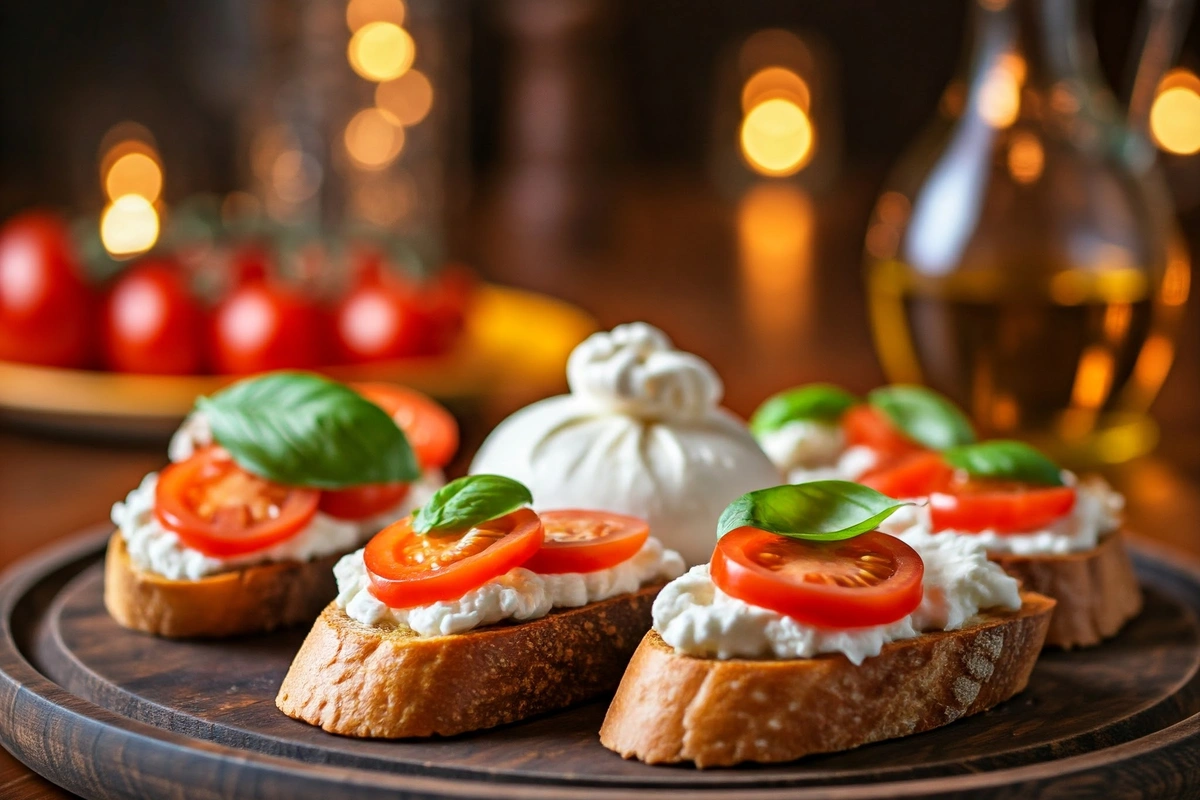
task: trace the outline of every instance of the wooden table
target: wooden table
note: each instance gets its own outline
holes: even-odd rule
[[[476,262],[493,278],[561,295],[593,312],[605,326],[641,318],[663,326],[682,346],[708,357],[725,379],[728,405],[745,415],[771,390],[821,377],[862,391],[884,379],[872,354],[859,274],[860,243],[874,189],[870,181],[853,180],[831,197],[781,200],[794,210],[809,202],[807,222],[798,228],[786,219],[750,219],[746,211],[711,196],[697,183],[667,180],[626,185],[591,246],[540,233],[524,240],[513,234],[512,219],[486,201],[475,241]],[[45,543],[106,518],[110,505],[165,460],[163,449],[67,440],[14,430],[0,430],[0,502],[5,522],[0,542],[0,567]],[[1200,398],[1200,326],[1191,314],[1178,362],[1157,408],[1166,434],[1157,454],[1109,470],[1110,479],[1128,496],[1131,528],[1200,558],[1200,429],[1190,405]],[[0,797],[16,800],[71,797],[0,750]],[[464,431],[465,450],[473,450],[489,427],[514,408],[515,398],[490,401]],[[804,261],[787,282],[773,282],[771,264],[800,255]]]

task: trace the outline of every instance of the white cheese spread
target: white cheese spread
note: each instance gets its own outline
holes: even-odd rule
[[[819,480],[833,479],[855,481],[878,463],[878,454],[871,448],[859,445],[847,447],[844,434],[839,425],[809,420],[793,420],[779,428],[759,436],[758,440],[765,453],[793,484]]]
[[[677,552],[665,548],[657,538],[651,536],[633,557],[610,568],[592,572],[542,575],[523,568],[516,568],[468,592],[458,599],[401,609],[392,609],[371,594],[362,550],[343,557],[334,568],[339,591],[336,601],[349,617],[367,625],[405,625],[421,636],[451,635],[509,619],[521,621],[545,616],[553,608],[578,607],[635,591],[644,585],[677,577],[685,570],[685,563]]]
[[[210,556],[182,543],[177,534],[162,527],[154,513],[157,473],[148,474],[137,488],[130,492],[124,502],[118,502],[112,507],[111,518],[123,537],[131,559],[138,568],[175,580],[198,580],[208,575],[261,563],[287,561],[306,561],[354,549],[388,524],[406,516],[414,509],[424,504],[445,481],[440,470],[430,470],[411,486],[409,493],[396,507],[373,518],[362,521],[346,521],[318,512],[305,528],[296,534],[269,548],[245,555],[226,558]]]
[[[926,631],[959,629],[982,610],[998,608],[1014,610],[1021,606],[1017,581],[1006,575],[998,565],[988,561],[984,547],[969,539],[951,534],[911,533],[904,538],[925,562],[922,603],[912,614],[886,625],[841,629],[826,629],[804,624],[783,614],[747,603],[723,593],[710,578],[708,565],[697,566],[662,589],[653,606],[654,629],[680,653],[721,658],[808,658],[824,653],[843,653],[854,665],[878,654],[885,643],[914,637]]]
[[[946,531],[976,540],[990,552],[998,554],[1031,555],[1063,554],[1094,549],[1103,537],[1120,529],[1125,498],[1097,475],[1079,481],[1072,473],[1063,472],[1066,484],[1076,486],[1077,496],[1071,512],[1043,529],[1016,534],[985,530],[980,532]],[[912,532],[930,530],[930,510],[928,505],[904,507],[886,521],[882,529],[905,538]],[[928,502],[938,502],[936,496]]]

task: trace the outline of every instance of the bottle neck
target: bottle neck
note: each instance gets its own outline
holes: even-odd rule
[[[1089,17],[1090,5],[1083,0],[976,0],[974,11],[975,46],[971,61],[972,74],[978,75],[999,65],[1017,69],[1022,84],[1031,88],[1046,88],[1061,82],[1092,84],[1099,81],[1099,67]]]

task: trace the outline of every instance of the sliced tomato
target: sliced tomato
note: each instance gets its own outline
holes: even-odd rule
[[[162,526],[176,533],[184,544],[210,556],[227,557],[242,555],[268,548],[297,534],[310,522],[317,511],[320,491],[284,486],[259,477],[240,468],[222,447],[210,447],[199,451],[186,461],[170,465],[160,473],[156,487],[155,514]]]
[[[919,555],[900,539],[875,531],[837,542],[815,542],[789,538],[750,527],[734,529],[719,540],[710,564],[711,579],[726,594],[816,627],[842,629],[886,624],[900,619],[915,610],[922,600],[924,565]]]
[[[357,521],[369,519],[396,507],[409,493],[410,485],[406,483],[389,483],[358,486],[342,490],[322,491],[319,507],[322,512],[339,519]]]
[[[929,495],[929,506],[932,529],[936,531],[950,529],[967,532],[993,530],[999,533],[1018,533],[1039,530],[1055,522],[1071,512],[1076,501],[1076,489],[1070,486],[1050,487],[999,481],[970,481]]]
[[[440,468],[450,461],[459,446],[458,426],[453,415],[438,403],[422,393],[397,385],[382,383],[360,383],[353,386],[359,393],[391,415],[397,424],[405,433],[423,468]]]
[[[884,456],[903,456],[923,449],[920,445],[910,439],[898,430],[883,412],[865,403],[848,409],[842,416],[842,426],[848,444],[852,446],[866,446]]]
[[[934,491],[945,488],[953,478],[954,469],[948,465],[940,454],[929,451],[920,451],[889,460],[860,477],[857,482],[896,499],[925,497]]]
[[[527,507],[459,533],[416,534],[412,529],[412,518],[408,517],[387,527],[368,542],[363,555],[372,595],[391,608],[404,608],[460,598],[469,591],[527,562],[542,544],[543,528],[539,516]]]
[[[649,524],[644,519],[602,511],[568,509],[547,511],[540,514],[544,530],[544,544],[524,566],[532,571],[544,574],[585,573],[610,568],[631,558],[640,550],[649,536]]]

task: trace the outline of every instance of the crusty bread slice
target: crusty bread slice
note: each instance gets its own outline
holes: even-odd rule
[[[693,762],[698,767],[727,766],[746,761],[767,762],[789,761],[809,754],[849,749],[868,743],[928,730],[988,709],[1025,688],[1044,638],[1055,601],[1034,593],[1023,593],[1020,611],[985,613],[963,630],[930,633],[885,645],[881,653],[856,666],[839,653],[807,659],[722,660],[677,654],[654,630],[648,633],[631,660],[602,725],[599,739],[606,748],[651,764]]]
[[[140,569],[132,562],[121,534],[116,531],[110,538],[106,554],[104,600],[110,615],[122,626],[165,637],[220,637],[268,631],[281,627],[311,622],[338,592],[332,569],[341,553],[306,562],[297,561],[269,563],[211,575],[198,580],[174,580]]]
[[[489,626],[455,635],[420,637],[404,626],[369,626],[351,619],[333,603],[323,611],[296,656],[277,695],[276,704],[285,714],[337,734],[360,737],[401,738],[447,735],[488,728],[568,706],[614,688],[639,641],[651,624],[651,606],[661,584],[578,608],[557,610],[545,617],[524,622]]]
[[[1077,553],[1031,556],[997,555],[990,556],[1009,574],[1021,581],[1023,588],[1054,598],[1057,603],[1046,638],[1046,645],[1067,648],[1092,646],[1116,634],[1124,624],[1140,612],[1142,605],[1142,594],[1120,532],[1104,538],[1095,549]]]

